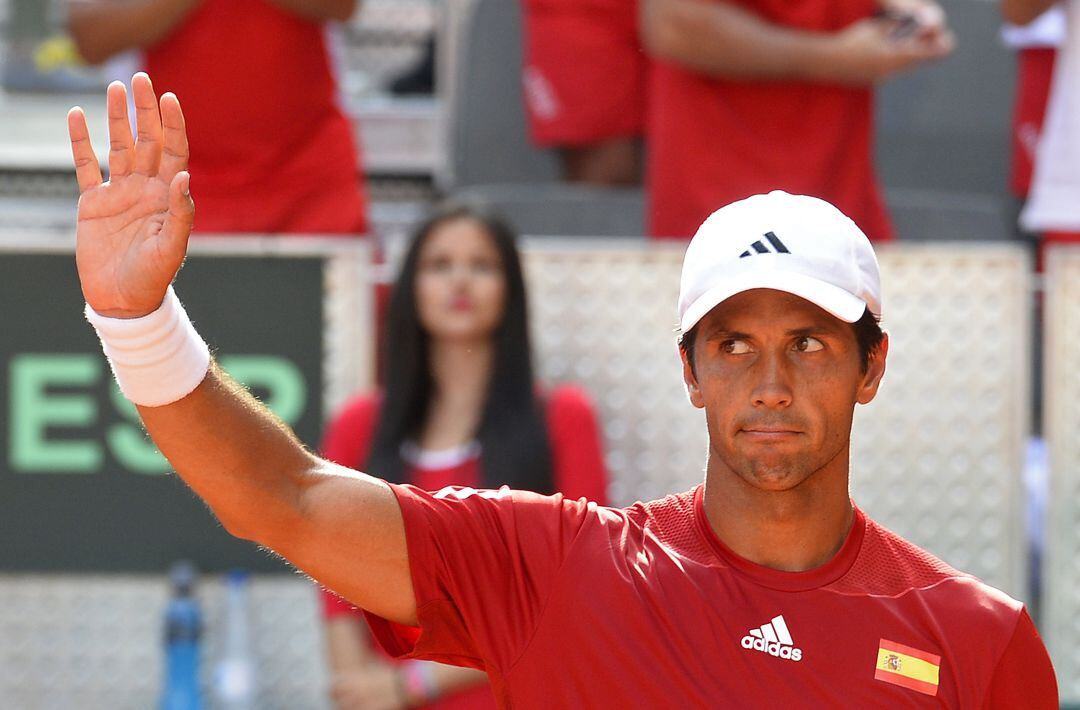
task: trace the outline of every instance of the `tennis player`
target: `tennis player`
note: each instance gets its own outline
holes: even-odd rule
[[[289,430],[215,365],[170,285],[182,263],[193,218],[184,123],[177,97],[166,93],[158,103],[146,74],[132,78],[139,141],[130,132],[123,84],[108,87],[111,181],[103,183],[80,108],[68,115],[80,191],[76,259],[87,309],[124,394],[136,404],[151,436],[176,469],[233,534],[267,546],[366,611],[377,638],[393,654],[485,669],[502,707],[856,707],[1057,708],[1057,687],[1048,654],[1022,604],[887,531],[854,506],[848,494],[850,431],[854,406],[873,400],[884,372],[889,341],[877,325],[881,307],[878,266],[870,243],[854,223],[825,201],[778,192],[749,198],[720,209],[704,222],[686,252],[678,307],[684,377],[691,402],[705,411],[710,441],[705,483],[684,494],[620,509],[534,493],[447,488],[435,494],[386,482],[321,460],[304,449]]]

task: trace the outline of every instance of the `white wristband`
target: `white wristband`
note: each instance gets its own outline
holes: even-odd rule
[[[149,407],[163,406],[175,402],[189,394],[203,381],[209,369],[210,355],[208,347],[196,331],[171,286],[157,311],[138,318],[120,319],[100,315],[87,304],[85,310],[86,318],[95,328],[121,391],[125,397],[136,404]]]

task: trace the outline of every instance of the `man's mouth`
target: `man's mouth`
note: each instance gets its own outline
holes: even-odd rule
[[[748,426],[739,430],[740,433],[755,440],[765,441],[778,440],[798,435],[802,431],[783,426],[759,426]]]

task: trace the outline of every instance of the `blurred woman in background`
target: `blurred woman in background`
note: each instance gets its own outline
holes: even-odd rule
[[[510,487],[605,502],[606,479],[597,424],[590,402],[581,391],[564,385],[542,393],[534,380],[528,333],[524,279],[513,233],[503,221],[474,206],[446,205],[420,227],[408,250],[388,308],[384,349],[384,389],[351,400],[331,423],[324,438],[323,453],[329,460],[431,491],[450,485],[486,488]],[[340,710],[363,708],[495,708],[484,672],[423,661],[396,662],[376,651],[358,610],[331,593],[323,592],[333,700]]]

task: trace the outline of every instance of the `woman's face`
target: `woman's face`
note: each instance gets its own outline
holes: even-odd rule
[[[440,223],[427,237],[420,250],[416,280],[416,300],[420,325],[431,338],[464,341],[490,338],[501,322],[505,308],[506,286],[503,264],[493,239],[483,225],[471,218],[463,217]]]

